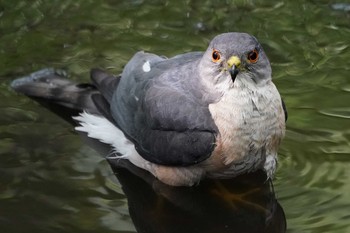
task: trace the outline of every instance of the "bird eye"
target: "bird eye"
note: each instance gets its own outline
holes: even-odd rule
[[[248,53],[247,56],[248,60],[252,63],[256,63],[258,59],[259,55],[258,51],[255,49],[254,50]]]
[[[220,52],[216,50],[213,50],[212,55],[212,61],[215,62],[219,61],[221,57]]]

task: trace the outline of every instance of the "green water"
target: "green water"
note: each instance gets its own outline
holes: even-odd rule
[[[136,232],[128,212],[127,201],[117,180],[105,160],[78,137],[70,125],[29,99],[13,92],[9,86],[11,80],[45,67],[53,67],[66,69],[73,79],[87,81],[90,67],[100,67],[117,74],[136,51],[143,50],[170,56],[189,51],[204,50],[213,36],[226,31],[244,31],[255,35],[263,45],[271,61],[274,81],[285,101],[289,112],[286,136],[280,149],[278,170],[274,181],[276,196],[285,212],[288,226],[287,232],[350,232],[350,36],[350,11],[331,6],[335,1],[308,1],[304,0],[290,1],[235,0],[219,1],[192,0],[182,1],[165,1],[59,0],[24,1],[2,0],[0,4],[0,110],[0,229],[9,229],[13,232]]]

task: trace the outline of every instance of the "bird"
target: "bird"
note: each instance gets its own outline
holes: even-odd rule
[[[121,74],[116,76],[97,68],[91,70],[91,78],[94,91],[91,100],[100,114],[85,109],[73,119],[77,122],[76,130],[85,133],[90,137],[112,146],[114,152],[113,159],[125,159],[136,166],[149,172],[162,182],[172,186],[192,186],[199,183],[203,178],[225,179],[260,170],[264,170],[268,178],[273,179],[277,164],[277,152],[285,133],[287,114],[286,107],[276,87],[272,81],[272,69],[268,58],[261,45],[255,37],[247,33],[237,32],[229,32],[217,35],[213,38],[204,52],[189,52],[169,58],[142,51],[137,52],[126,64]],[[15,90],[20,82],[12,84]]]

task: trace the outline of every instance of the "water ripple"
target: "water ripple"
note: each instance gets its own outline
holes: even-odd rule
[[[320,113],[328,116],[337,117],[341,118],[350,119],[350,108],[335,108],[331,109],[321,110]]]

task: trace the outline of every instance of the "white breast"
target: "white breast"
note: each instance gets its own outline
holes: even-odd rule
[[[226,92],[220,101],[209,106],[210,111],[219,130],[218,143],[220,143],[223,163],[228,166],[228,170],[223,172],[222,175],[229,175],[247,172],[263,167],[265,162],[266,156],[272,154],[276,157],[278,146],[284,134],[284,118],[280,95],[272,82],[270,84],[253,90],[245,88],[233,88]],[[275,169],[274,167],[269,169]]]

